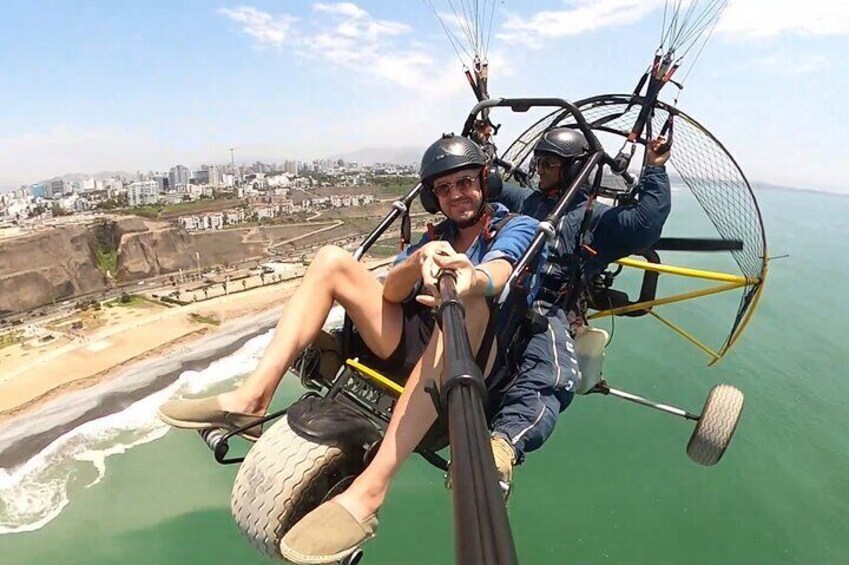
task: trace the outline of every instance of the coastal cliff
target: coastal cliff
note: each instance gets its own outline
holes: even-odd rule
[[[26,311],[79,296],[106,291],[113,285],[141,280],[149,277],[197,268],[199,262],[204,267],[262,256],[265,248],[273,238],[251,230],[239,230],[193,235],[168,223],[130,216],[100,220],[86,225],[78,224],[51,228],[0,241],[0,316]]]
[[[98,269],[94,254],[96,247],[96,238],[90,226],[73,225],[38,232],[0,241],[0,315],[24,311],[57,301],[107,288],[104,274]]]

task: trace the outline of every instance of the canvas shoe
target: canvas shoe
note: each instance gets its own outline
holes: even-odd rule
[[[198,399],[186,399],[172,400],[165,403],[158,409],[159,418],[165,423],[178,428],[197,430],[211,428],[219,428],[231,431],[255,422],[261,417],[256,415],[244,413],[227,411],[222,408],[217,396]],[[244,430],[239,435],[251,441],[257,441],[261,434],[262,428],[261,424]]]

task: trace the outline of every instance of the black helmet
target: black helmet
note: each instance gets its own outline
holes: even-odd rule
[[[537,142],[534,148],[534,153],[547,153],[555,155],[564,159],[571,159],[588,156],[589,150],[589,144],[584,135],[580,131],[565,127],[557,127],[549,130],[544,133]]]
[[[548,154],[558,157],[564,161],[561,171],[561,183],[569,183],[581,170],[589,153],[589,143],[581,131],[570,128],[564,127],[555,127],[545,132],[539,139],[534,147],[535,155]]]
[[[440,211],[438,201],[433,191],[433,180],[439,176],[457,170],[467,168],[475,168],[481,171],[481,186],[485,187],[486,173],[483,172],[487,163],[486,155],[480,147],[470,139],[452,134],[443,134],[442,138],[433,143],[425,152],[421,161],[420,176],[422,187],[420,194],[420,199],[424,208],[430,213],[436,213]],[[484,198],[488,195],[485,191]]]

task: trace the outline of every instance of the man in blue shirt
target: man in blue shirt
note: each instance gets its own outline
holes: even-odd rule
[[[301,284],[287,304],[274,335],[256,370],[234,391],[207,399],[170,401],[160,408],[160,417],[169,424],[185,428],[223,427],[231,429],[251,422],[266,411],[279,382],[300,351],[316,338],[334,301],[342,304],[369,350],[392,366],[399,381],[406,377],[405,390],[396,403],[381,445],[369,465],[344,492],[307,515],[285,535],[280,545],[281,555],[296,563],[334,563],[346,557],[374,535],[377,524],[376,514],[385,499],[391,480],[437,418],[435,408],[424,384],[439,378],[442,368],[442,343],[432,310],[436,280],[440,269],[452,269],[456,275],[456,290],[463,302],[471,346],[478,349],[490,318],[490,298],[501,292],[514,266],[535,236],[537,220],[518,215],[502,222],[509,213],[504,206],[487,202],[487,158],[479,146],[464,137],[448,135],[431,145],[423,156],[421,172],[423,206],[431,213],[441,212],[448,218],[400,256],[382,284],[348,252],[333,246],[323,247],[316,255]],[[252,430],[254,440],[261,430]]]
[[[660,138],[648,143],[646,163],[640,182],[637,203],[613,207],[592,201],[586,190],[576,197],[556,227],[556,236],[548,243],[548,258],[542,268],[540,289],[531,308],[548,322],[529,338],[523,350],[516,352],[509,376],[499,388],[503,394],[491,424],[494,454],[502,480],[510,484],[513,466],[522,462],[526,453],[539,448],[552,433],[559,414],[570,404],[581,378],[573,342],[574,328],[583,322],[583,308],[578,296],[572,297],[573,290],[580,294],[584,289],[583,283],[602,271],[611,262],[648,248],[658,239],[671,207],[670,182],[664,166],[670,154],[664,139]],[[589,152],[589,145],[582,133],[570,128],[558,127],[545,132],[535,146],[533,167],[539,173],[539,190],[534,190],[513,185],[505,185],[499,200],[513,211],[541,219],[547,216],[582,167]]]

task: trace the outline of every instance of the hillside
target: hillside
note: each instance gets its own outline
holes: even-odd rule
[[[190,234],[166,222],[157,222],[131,216],[84,225],[63,226],[0,240],[0,316],[27,311],[46,305],[84,295],[106,291],[115,284],[128,283],[159,275],[177,272],[181,269],[192,271],[213,265],[237,263],[247,259],[263,256],[266,248],[273,243],[304,233],[314,228],[294,228],[279,230],[263,228],[251,228],[196,234]],[[107,270],[115,281],[107,279]]]

